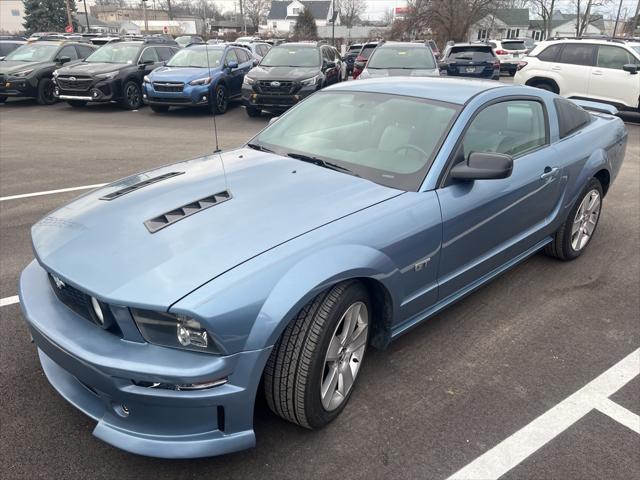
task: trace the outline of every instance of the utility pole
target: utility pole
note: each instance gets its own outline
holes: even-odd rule
[[[71,28],[71,30],[69,33],[73,32],[73,26],[71,10],[69,0],[65,0],[67,15],[68,23],[68,27],[66,28]]]
[[[335,22],[336,18],[335,9],[335,0],[332,0],[332,44],[335,48]]]
[[[142,0],[143,6],[144,17],[145,33],[147,36],[149,33],[148,25],[147,8],[147,3],[146,5],[147,0]]]
[[[612,37],[615,37],[619,21],[623,0],[620,0],[619,6],[613,32]]]
[[[243,0],[239,0],[239,7],[241,18],[242,18],[243,30],[244,35],[246,35],[247,32],[246,27],[246,21],[243,10]]]
[[[86,23],[87,29],[87,33],[91,32],[90,31],[90,25],[89,21],[87,8],[86,4],[86,0],[83,0],[83,4],[84,6]]]

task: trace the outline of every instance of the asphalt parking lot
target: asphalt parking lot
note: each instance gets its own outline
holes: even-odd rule
[[[312,433],[274,417],[259,397],[255,417],[257,448],[223,457],[188,461],[168,461],[130,455],[91,437],[94,422],[65,402],[49,385],[42,372],[19,309],[10,299],[17,294],[18,274],[32,258],[28,228],[49,211],[73,199],[85,190],[30,196],[26,194],[104,183],[145,169],[211,152],[215,145],[210,117],[199,111],[182,110],[159,116],[146,108],[131,113],[106,104],[76,110],[62,103],[46,108],[25,99],[0,105],[0,300],[0,364],[2,399],[0,414],[0,478],[180,479],[195,478],[256,478],[441,479],[450,478],[569,479],[625,479],[640,478],[640,284],[640,115],[625,115],[630,135],[625,163],[606,199],[598,230],[588,250],[579,260],[565,264],[538,254],[392,344],[386,351],[370,351],[353,397],[342,415],[325,429]],[[269,118],[250,119],[237,104],[218,120],[218,136],[223,149],[239,145],[264,126]]]

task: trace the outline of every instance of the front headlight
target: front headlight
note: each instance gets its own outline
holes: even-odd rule
[[[210,78],[212,77],[206,77],[198,79],[189,82],[189,85],[193,86],[202,85],[206,85],[210,83],[212,79]]]
[[[316,75],[316,76],[300,81],[300,84],[304,86],[312,86],[317,84],[320,78],[320,75]]]
[[[215,340],[197,320],[183,315],[176,315],[169,313],[137,309],[130,309],[136,324],[142,335],[149,343],[169,347],[213,354],[222,354],[223,350]]]
[[[150,77],[145,75],[143,78],[143,83],[151,83]]]
[[[253,85],[255,82],[255,80],[254,79],[250,77],[245,75],[244,77],[243,84],[249,85]]]
[[[104,80],[105,79],[112,79],[116,77],[118,75],[119,71],[114,71],[112,72],[111,72],[99,74],[96,75],[96,78]]]
[[[33,69],[27,69],[29,70],[25,70],[17,72],[12,73],[11,75],[17,77],[23,77],[28,75],[33,72]]]

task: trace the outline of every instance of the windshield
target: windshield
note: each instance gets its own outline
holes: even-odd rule
[[[432,69],[436,68],[431,50],[427,47],[384,47],[376,50],[369,60],[366,68],[375,69]]]
[[[135,62],[138,53],[141,45],[116,43],[110,43],[101,47],[85,59],[85,62],[96,63],[113,63],[130,64]]]
[[[455,105],[412,97],[378,93],[326,91],[316,93],[287,113],[278,121],[261,132],[251,143],[273,151],[284,156],[290,154],[315,158],[380,184],[404,190],[417,190],[433,159],[458,110]]]
[[[190,43],[191,43],[191,37],[189,36],[179,36],[181,37],[177,37],[175,40],[182,48]]]
[[[493,53],[489,47],[452,47],[451,51],[448,58],[452,60],[487,61],[493,59]]]
[[[170,67],[185,67],[208,68],[216,68],[220,66],[224,50],[219,48],[187,48],[176,53],[166,65]],[[207,58],[206,52],[208,52],[208,61]]]
[[[640,45],[632,45],[631,48],[637,52],[639,55],[640,53]]]
[[[44,61],[52,61],[55,54],[59,46],[55,45],[39,43],[24,45],[18,48],[5,57],[5,60],[10,61],[39,62]]]
[[[365,46],[360,53],[360,55],[366,59],[368,59],[377,46],[378,45],[370,45],[366,46]]]
[[[505,41],[502,41],[502,45],[503,49],[510,50],[526,50],[526,47],[524,41],[519,41],[515,42],[513,41],[509,42]]]
[[[320,58],[319,49],[311,47],[280,46],[271,49],[264,57],[260,65],[267,67],[315,67],[320,65]]]

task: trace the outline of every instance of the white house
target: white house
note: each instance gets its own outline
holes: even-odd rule
[[[529,9],[499,9],[476,22],[471,27],[468,40],[473,41],[495,39],[500,39],[521,38],[526,36],[529,29]]]
[[[567,14],[557,11],[552,16],[550,33],[549,38],[554,37],[572,37],[576,35],[577,14]],[[584,36],[593,35],[600,35],[605,34],[605,24],[602,15],[596,14],[592,14],[590,18],[589,22],[583,34]],[[537,41],[545,39],[544,27],[542,20],[531,20],[531,26],[530,37]]]
[[[15,34],[24,32],[23,21],[24,23],[24,5],[22,0],[0,0],[0,33],[9,34]]]
[[[277,0],[272,2],[270,11],[267,20],[267,24],[260,27],[261,32],[276,34],[286,34],[293,30],[297,19],[305,7],[309,9],[315,20],[316,26],[321,27],[331,24],[332,12],[332,0],[310,0],[302,1],[298,0],[280,1]],[[336,11],[336,16],[335,25],[340,25],[339,13]]]

